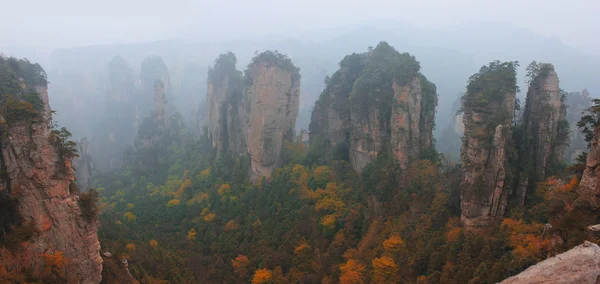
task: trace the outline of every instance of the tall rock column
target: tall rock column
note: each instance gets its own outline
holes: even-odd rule
[[[569,133],[566,118],[566,107],[564,103],[564,97],[559,87],[559,79],[552,64],[538,63],[533,62],[529,69],[535,69],[527,95],[525,109],[523,113],[523,125],[525,141],[519,142],[521,149],[519,164],[525,168],[520,170],[519,183],[516,196],[519,205],[523,207],[527,189],[545,179],[549,167],[562,161]]]
[[[505,149],[511,138],[511,123],[515,106],[516,84],[516,69],[518,65],[513,62],[507,62],[501,63],[496,61],[487,66],[483,66],[480,71],[470,78],[466,93],[462,99],[463,119],[465,130],[461,152],[462,180],[460,185],[461,193],[461,222],[466,229],[475,229],[488,226],[505,213],[508,191],[505,180],[507,172],[507,159]]]
[[[168,124],[168,112],[167,101],[165,92],[164,83],[160,80],[156,80],[154,84],[154,116],[157,121],[162,127],[166,127]]]
[[[298,68],[294,66],[290,59],[276,52],[267,51],[256,56],[246,72],[246,83],[245,98],[247,102],[247,133],[248,151],[251,160],[250,171],[251,178],[255,179],[261,176],[270,177],[274,169],[281,166],[283,145],[285,140],[291,141],[295,134],[295,124],[299,109],[300,77]]]
[[[595,126],[593,138],[590,142],[590,149],[587,157],[586,166],[583,175],[579,184],[579,199],[591,205],[591,208],[600,208],[600,124]]]
[[[435,108],[437,104],[436,86],[419,73],[420,66],[415,57],[407,53],[400,53],[384,41],[368,53],[347,55],[340,63],[340,69],[328,80],[326,88],[315,105],[310,126],[311,148],[324,152],[321,156],[337,159],[348,159],[354,169],[359,173],[382,153],[389,151],[399,163],[402,170],[407,170],[411,163],[424,157],[422,154],[429,152],[434,153],[432,132],[434,125]]]
[[[11,250],[0,246],[0,268],[5,269],[11,274],[28,274],[35,278],[42,280],[47,276],[45,259],[49,256],[63,255],[66,260],[65,267],[65,283],[97,283],[101,281],[102,262],[97,234],[99,221],[83,219],[72,164],[74,146],[66,140],[69,136],[67,131],[53,130],[47,102],[47,84],[44,71],[39,65],[10,58],[15,64],[6,65],[6,60],[0,57],[0,92],[10,95],[9,101],[0,101],[0,208],[5,218],[0,218],[1,231],[0,238],[11,238],[16,231],[22,232],[16,238],[21,238],[29,232],[28,239],[18,239],[18,248]],[[10,87],[11,79],[1,76],[11,72],[21,83],[21,90]],[[19,70],[11,70],[11,66],[20,66]],[[38,94],[33,95],[31,90],[37,90]],[[26,111],[19,111],[23,107],[27,107]]]
[[[245,155],[247,152],[246,139],[246,114],[247,110],[243,98],[243,80],[242,73],[236,69],[236,58],[234,54],[230,52],[229,53],[220,55],[215,61],[215,65],[208,72],[208,81],[206,100],[206,127],[208,132],[208,136],[212,141],[213,146],[217,149],[218,156],[227,151],[235,155]]]

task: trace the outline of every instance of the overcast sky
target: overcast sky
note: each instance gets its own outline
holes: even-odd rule
[[[390,19],[404,21],[420,27],[436,29],[459,24],[466,21],[508,22],[516,26],[527,28],[537,33],[558,38],[566,43],[589,53],[600,54],[600,0],[394,0],[230,0],[99,0],[95,1],[77,0],[0,0],[3,13],[0,28],[0,44],[21,45],[40,47],[67,47],[80,45],[125,43],[175,38],[193,33],[199,37],[209,40],[227,39],[242,36],[260,36],[276,33],[289,33],[326,28],[340,27],[377,19]]]

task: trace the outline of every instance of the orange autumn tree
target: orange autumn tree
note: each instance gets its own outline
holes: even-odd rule
[[[376,283],[395,283],[397,279],[396,275],[398,271],[398,267],[393,258],[386,256],[381,256],[383,257],[373,259],[372,263],[373,267],[373,275],[372,280]]]
[[[340,270],[341,274],[340,277],[340,284],[359,284],[366,283],[364,277],[365,266],[361,264],[357,261],[353,259],[349,259],[345,264],[340,265]]]
[[[545,225],[537,223],[527,224],[522,221],[509,218],[505,218],[501,225],[503,227],[507,227],[509,234],[510,243],[513,248],[513,253],[518,256],[523,257],[532,257],[540,259],[543,258],[549,247],[549,240],[543,240],[542,233],[544,226]]]
[[[252,279],[252,284],[260,284],[267,283],[271,280],[273,276],[271,271],[268,269],[260,269],[256,270]]]
[[[403,239],[399,236],[394,235],[387,239],[383,242],[383,246],[387,253],[388,252],[393,253],[397,253],[406,248],[406,245]]]
[[[236,258],[231,260],[232,266],[234,270],[234,272],[238,277],[243,279],[247,276],[248,272],[249,260],[247,256],[239,254]]]
[[[312,271],[313,264],[312,260],[313,256],[312,252],[312,248],[306,239],[303,238],[297,245],[294,250],[293,266],[303,273],[306,273]]]

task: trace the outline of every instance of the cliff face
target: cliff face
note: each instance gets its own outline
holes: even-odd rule
[[[3,218],[1,239],[5,245],[10,238],[19,240],[16,247],[8,248],[0,245],[0,267],[12,274],[29,274],[35,278],[46,279],[49,265],[47,256],[61,253],[67,261],[64,268],[67,283],[99,283],[101,279],[102,260],[99,254],[100,247],[97,236],[98,221],[89,221],[82,218],[77,187],[74,183],[74,171],[71,163],[73,155],[72,145],[65,140],[68,136],[67,132],[52,130],[52,125],[47,98],[45,74],[39,65],[34,65],[20,60],[21,70],[1,70],[5,72],[14,72],[18,76],[31,73],[21,72],[25,67],[36,72],[38,79],[19,78],[22,91],[1,89],[1,91],[13,95],[12,99],[0,102],[2,109],[0,116],[1,125],[0,146],[0,172],[2,176],[0,184],[0,200],[2,209],[12,208],[11,212],[4,212],[12,222],[6,223]],[[39,96],[28,95],[32,89],[38,90]],[[23,230],[31,230],[27,237],[23,237]],[[18,111],[22,107],[27,107],[26,111]],[[1,78],[4,87],[8,82]]]
[[[375,49],[367,53],[350,55],[340,62],[340,70],[335,73],[329,81],[325,90],[316,104],[312,116],[310,131],[311,143],[316,143],[313,148],[323,148],[325,158],[343,159],[347,156],[354,169],[359,172],[382,153],[389,150],[400,165],[401,169],[406,170],[411,162],[420,159],[426,151],[433,150],[432,132],[434,125],[435,108],[437,104],[436,86],[419,73],[419,64],[411,55],[399,53],[386,43],[380,43]],[[347,150],[348,154],[339,154],[342,152]],[[337,145],[349,146],[344,148]]]
[[[600,276],[600,246],[589,242],[584,243],[566,252],[545,260],[531,267],[517,275],[500,282],[504,284],[537,283],[568,283],[597,284]]]
[[[282,165],[282,152],[284,140],[291,141],[295,134],[295,124],[298,113],[299,105],[300,80],[298,71],[280,66],[266,56],[258,56],[248,68],[247,73],[246,98],[248,107],[247,142],[248,151],[251,161],[250,169],[252,179],[262,176],[269,177],[275,168]]]
[[[479,73],[472,76],[463,99],[463,119],[465,130],[461,152],[462,178],[460,186],[461,190],[461,223],[468,229],[488,226],[497,218],[504,214],[506,207],[508,191],[505,181],[507,173],[507,158],[505,148],[510,144],[512,115],[515,108],[516,82],[516,66],[511,62],[502,63],[494,62],[487,66],[482,67]]]
[[[528,165],[525,169],[520,171],[519,184],[516,197],[519,205],[524,206],[526,190],[530,185],[535,186],[537,182],[545,179],[548,168],[555,164],[560,163],[563,159],[568,137],[568,124],[566,120],[566,107],[563,102],[564,98],[559,87],[559,79],[552,64],[541,64],[539,73],[531,81],[527,95],[526,104],[523,114],[523,125],[525,141],[520,142],[523,148],[520,154],[520,165]]]

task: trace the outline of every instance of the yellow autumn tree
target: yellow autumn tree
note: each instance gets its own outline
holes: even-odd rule
[[[189,200],[187,201],[187,205],[190,206],[197,204],[200,204],[209,200],[209,194],[207,193],[199,193]]]
[[[167,207],[171,207],[178,206],[180,204],[180,200],[178,199],[174,199],[170,200],[167,204]]]
[[[149,245],[153,248],[156,249],[158,246],[159,245],[157,241],[153,239],[149,241]]]
[[[131,212],[125,212],[123,215],[125,221],[132,222],[136,221],[137,217]]]
[[[252,284],[260,284],[269,282],[272,278],[272,273],[270,270],[266,269],[260,269],[256,270],[252,279]]]
[[[127,209],[131,209],[130,210],[134,208],[134,204],[130,203],[129,203],[126,205]]]
[[[201,171],[199,175],[200,179],[206,179],[210,177],[211,173],[211,169],[209,168],[206,169],[202,171]]]
[[[187,240],[190,241],[196,241],[197,235],[197,234],[194,228],[193,228],[189,230],[187,236]]]
[[[386,256],[381,256],[383,257],[372,259],[373,271],[373,276],[372,280],[376,283],[394,283],[397,278],[396,275],[398,271],[398,267],[394,260],[390,257]]]
[[[209,212],[211,211],[207,208],[204,208],[202,212],[201,211],[201,216],[204,222],[209,223],[210,223],[215,219],[216,215],[215,213]]]
[[[186,179],[180,186],[178,190],[174,193],[174,198],[176,199],[180,199],[186,189],[190,188],[192,185],[192,183],[190,179]]]
[[[134,252],[136,249],[136,245],[132,243],[130,243],[126,245],[126,249],[131,252]]]
[[[340,280],[340,284],[359,284],[366,283],[364,277],[365,266],[361,264],[357,261],[353,259],[349,259],[345,264],[340,265],[340,273],[341,271]]]
[[[334,228],[335,226],[336,216],[333,214],[329,214],[331,215],[326,215],[321,218],[321,222],[320,223],[325,229],[330,230]]]
[[[218,195],[221,197],[221,201],[224,202],[226,202],[228,198],[230,198],[232,193],[231,188],[229,184],[222,184],[217,191]]]

